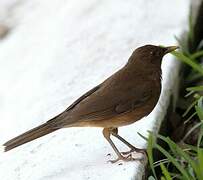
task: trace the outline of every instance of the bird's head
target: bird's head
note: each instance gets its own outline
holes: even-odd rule
[[[146,45],[141,47],[140,47],[135,50],[132,54],[128,62],[128,64],[137,64],[137,65],[149,67],[150,66],[161,66],[161,62],[164,55],[177,49],[179,47],[177,46],[172,46],[164,47],[152,45]]]

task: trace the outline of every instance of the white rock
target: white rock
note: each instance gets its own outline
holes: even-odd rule
[[[5,146],[2,146],[1,144],[0,149],[0,153],[5,151]]]

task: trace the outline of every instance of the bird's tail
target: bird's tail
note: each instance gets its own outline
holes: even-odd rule
[[[39,138],[43,136],[59,129],[61,129],[60,128],[56,126],[55,119],[58,117],[56,117],[52,119],[43,124],[28,131],[10,140],[4,144],[3,145],[4,147],[4,151],[8,151],[14,148],[31,141],[35,139]]]

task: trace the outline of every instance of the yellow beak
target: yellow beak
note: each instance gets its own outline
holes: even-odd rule
[[[170,47],[165,47],[166,51],[165,50],[165,54],[169,53],[179,48],[178,46],[168,46]]]

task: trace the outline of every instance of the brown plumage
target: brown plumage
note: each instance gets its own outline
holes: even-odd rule
[[[151,45],[145,45],[145,46],[137,48],[133,53],[125,66],[96,87],[86,93],[77,100],[63,112],[46,123],[31,130],[5,143],[5,151],[9,150],[59,129],[69,127],[83,127],[87,126],[98,127],[103,127],[103,135],[111,145],[118,157],[114,162],[121,159],[124,160],[134,160],[130,155],[130,152],[135,151],[141,151],[130,144],[118,135],[118,127],[127,125],[135,122],[150,113],[156,105],[160,95],[161,89],[161,63],[163,56],[167,53],[177,49],[176,45],[164,48],[162,47]],[[112,135],[116,137],[128,146],[131,150],[127,152],[128,156],[123,156],[118,150],[109,136]]]

